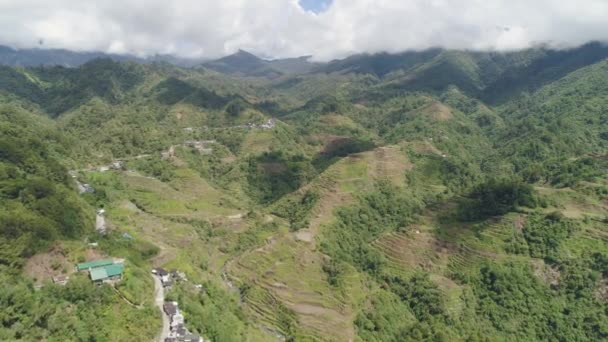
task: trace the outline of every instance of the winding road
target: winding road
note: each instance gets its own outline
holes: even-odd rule
[[[170,331],[170,324],[168,316],[164,313],[163,308],[164,300],[165,298],[164,293],[164,289],[160,280],[159,277],[153,275],[155,291],[155,304],[159,309],[161,313],[162,321],[162,329],[159,336],[157,340],[159,342],[164,342],[168,336]]]

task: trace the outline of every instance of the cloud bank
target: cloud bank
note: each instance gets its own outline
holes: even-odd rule
[[[0,44],[21,48],[39,46],[39,41],[46,48],[63,48],[80,51],[100,51],[116,53],[131,53],[141,56],[155,54],[173,54],[185,57],[216,57],[232,53],[241,48],[263,56],[284,57],[311,55],[319,61],[363,52],[398,51],[436,47],[463,49],[483,49],[510,50],[524,48],[541,43],[562,47],[576,46],[592,40],[608,41],[608,0],[557,1],[552,0],[335,0],[325,11],[316,14],[302,9],[296,0],[103,0],[94,1],[72,0],[0,0]]]

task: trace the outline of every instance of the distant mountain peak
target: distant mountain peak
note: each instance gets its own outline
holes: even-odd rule
[[[202,64],[205,67],[222,73],[246,76],[255,76],[276,77],[281,75],[281,72],[272,68],[268,62],[245,50],[240,49],[233,54]]]
[[[227,60],[232,59],[247,60],[258,61],[262,61],[262,59],[254,54],[242,49],[239,49],[238,51],[230,55],[228,55],[217,60]]]
[[[256,55],[246,50],[242,49],[238,49],[236,53],[232,54],[235,55],[244,55],[259,58]]]

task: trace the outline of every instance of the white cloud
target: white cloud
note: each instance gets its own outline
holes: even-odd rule
[[[281,57],[313,54],[318,59],[329,59],[359,52],[398,51],[439,46],[448,48],[505,50],[523,48],[536,43],[550,43],[556,46],[576,46],[591,40],[608,40],[608,0],[557,1],[551,0],[335,0],[324,12],[317,14],[302,9],[296,0],[102,0],[93,1],[71,0],[0,0],[0,43],[20,47],[33,47],[42,39],[46,47],[115,52],[128,52],[140,55],[159,53],[172,53],[184,56],[200,56],[215,57],[231,53],[241,48],[263,55]]]

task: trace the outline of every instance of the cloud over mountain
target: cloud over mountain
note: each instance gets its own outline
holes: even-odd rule
[[[447,48],[508,50],[522,48],[539,43],[546,43],[559,47],[575,46],[591,40],[608,40],[608,2],[601,0],[558,1],[550,0],[456,0],[336,0],[323,11],[316,13],[302,9],[297,0],[224,0],[220,1],[202,0],[119,0],[94,1],[62,0],[49,1],[35,0],[0,0],[0,43],[18,47],[34,47],[41,43],[45,47],[139,54],[171,53],[191,57],[217,57],[234,52],[240,48],[262,55],[276,57],[307,55],[323,60],[360,52],[397,51],[438,46]]]

